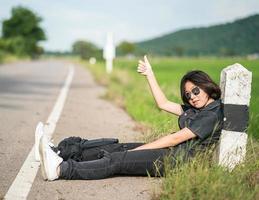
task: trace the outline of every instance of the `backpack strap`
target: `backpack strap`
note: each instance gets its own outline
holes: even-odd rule
[[[99,147],[100,146],[112,144],[120,142],[119,141],[119,140],[115,138],[100,138],[100,139],[84,140],[81,141],[80,144],[81,149],[87,149],[95,147]]]

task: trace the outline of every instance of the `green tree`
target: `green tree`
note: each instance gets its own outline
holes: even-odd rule
[[[38,24],[43,20],[30,10],[24,7],[19,6],[12,8],[11,15],[10,19],[4,20],[2,30],[2,37],[6,42],[7,46],[7,50],[18,55],[28,55],[34,57],[42,53],[42,48],[38,46],[38,42],[47,39],[43,30]]]
[[[219,49],[219,54],[222,56],[234,56],[235,55],[235,51],[232,49],[223,47]]]
[[[117,47],[117,51],[119,55],[123,55],[134,54],[136,48],[134,44],[126,41],[124,41],[120,43]]]
[[[101,56],[101,52],[96,45],[90,42],[86,41],[84,41],[80,40],[75,42],[72,47],[72,51],[73,53],[78,55],[83,59],[90,59],[88,58],[93,57],[100,58]]]
[[[174,48],[174,53],[175,51],[176,55],[180,57],[183,56],[184,52],[184,48],[180,46],[177,46]]]

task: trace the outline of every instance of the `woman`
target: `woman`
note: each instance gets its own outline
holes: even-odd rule
[[[217,84],[215,84],[207,74],[201,71],[192,71],[183,76],[181,83],[181,95],[184,105],[172,102],[167,99],[161,90],[157,82],[147,57],[145,55],[144,60],[140,60],[137,71],[146,77],[157,105],[161,109],[179,116],[179,124],[180,130],[175,133],[165,136],[150,143],[145,144],[133,143],[129,144],[127,148],[122,151],[111,150],[103,152],[99,159],[79,162],[72,159],[64,160],[49,147],[47,137],[41,137],[40,144],[40,155],[42,174],[45,180],[54,180],[59,178],[64,179],[100,179],[110,177],[114,175],[146,175],[148,174],[152,176],[163,175],[164,171],[163,160],[166,156],[170,155],[172,159],[172,166],[177,158],[186,160],[194,156],[196,152],[204,151],[210,146],[218,141],[222,126],[223,117],[220,99],[221,92]]]

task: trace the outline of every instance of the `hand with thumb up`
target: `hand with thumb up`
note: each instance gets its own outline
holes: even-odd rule
[[[137,72],[138,72],[143,75],[148,76],[153,74],[152,68],[148,60],[146,54],[144,57],[144,60],[139,60],[138,69],[137,67]]]

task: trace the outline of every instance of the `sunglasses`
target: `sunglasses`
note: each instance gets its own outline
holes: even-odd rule
[[[188,101],[191,99],[191,94],[195,95],[196,96],[200,94],[200,88],[196,86],[197,87],[195,87],[190,91],[192,92],[185,92],[185,96]]]

